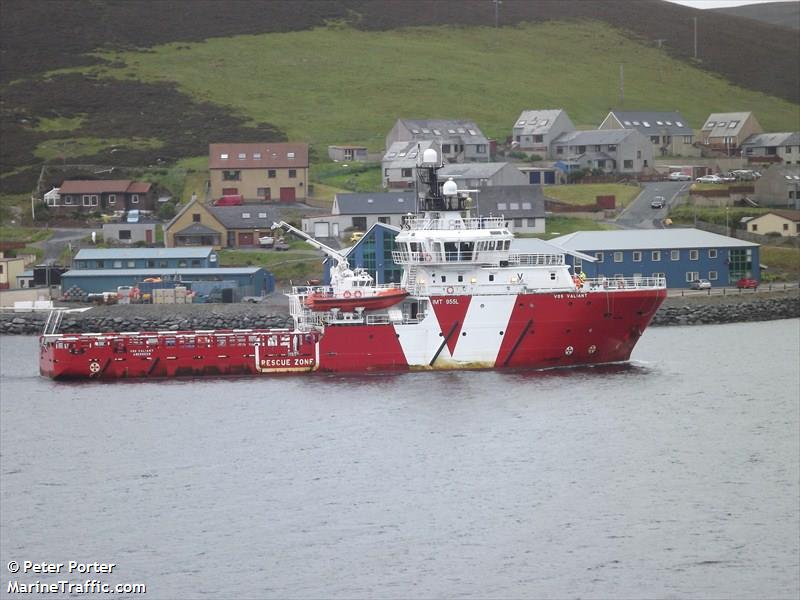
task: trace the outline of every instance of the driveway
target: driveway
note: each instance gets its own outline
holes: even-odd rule
[[[691,182],[680,182],[664,181],[643,183],[641,192],[618,216],[613,222],[621,228],[636,229],[663,228],[663,220],[668,215],[669,207],[673,205],[680,194],[687,193]],[[662,196],[666,202],[662,209],[651,209],[650,202],[658,196]]]
[[[62,228],[53,230],[54,232],[50,239],[33,244],[42,248],[44,252],[43,264],[52,264],[56,262],[66,247],[91,235],[92,230],[98,231],[98,235],[102,230],[87,228]]]

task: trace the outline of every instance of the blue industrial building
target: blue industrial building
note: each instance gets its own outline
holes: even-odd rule
[[[394,247],[394,240],[401,228],[391,225],[379,222],[374,224],[356,244],[342,251],[347,257],[351,268],[360,267],[365,268],[373,277],[378,284],[393,283],[400,283],[403,271],[402,266],[398,265],[393,261],[392,254]],[[323,282],[327,285],[330,281],[330,269],[333,263],[331,258],[327,258],[324,262]]]
[[[208,282],[218,282],[219,286],[226,289],[231,288],[236,290],[236,297],[264,295],[274,291],[274,275],[260,267],[222,268],[209,268],[139,269],[73,269],[61,275],[61,286],[64,291],[77,287],[85,294],[116,291],[119,286],[134,286],[148,279],[159,279],[163,282],[179,282],[193,290],[193,282],[199,282],[198,288],[209,289]]]
[[[151,269],[202,268],[217,267],[217,254],[212,247],[178,247],[174,248],[93,248],[81,249],[73,259],[72,267],[76,270],[93,269]]]
[[[666,278],[667,286],[671,288],[681,288],[698,279],[707,279],[714,285],[727,286],[733,284],[742,277],[760,278],[759,245],[754,243],[696,229],[651,229],[647,230],[581,231],[555,238],[549,241],[568,251],[577,251],[592,256],[597,260],[590,264],[578,257],[567,254],[567,262],[573,265],[576,272],[585,272],[590,277],[642,277],[661,276]]]

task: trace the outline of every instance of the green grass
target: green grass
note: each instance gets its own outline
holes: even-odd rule
[[[617,208],[622,208],[639,195],[641,190],[638,185],[615,184],[572,184],[570,185],[561,185],[545,186],[543,190],[546,196],[570,205],[595,205],[596,196],[605,195],[615,195]]]
[[[72,131],[80,128],[86,118],[86,114],[74,117],[63,117],[49,118],[43,117],[38,120],[35,130],[41,132],[66,131]]]
[[[22,242],[30,244],[51,238],[53,232],[50,229],[4,225],[0,227],[0,241],[9,242]]]
[[[290,240],[287,236],[291,249],[287,251],[276,251],[272,250],[260,251],[232,250],[222,250],[218,253],[220,266],[224,267],[237,266],[260,266],[271,272],[278,282],[285,283],[289,281],[303,281],[315,278],[320,278],[322,273],[322,259],[321,254],[310,249],[304,242],[297,240]],[[307,249],[296,250],[298,243]]]
[[[381,164],[357,163],[339,163],[327,162],[312,165],[310,169],[310,176],[312,180],[332,187],[357,192],[367,192],[380,191],[382,183]]]
[[[730,226],[734,226],[740,222],[743,217],[754,217],[769,212],[770,209],[764,208],[748,208],[734,207],[730,208],[704,207],[696,207],[690,204],[685,204],[670,210],[669,217],[675,224],[693,224],[695,219],[724,226],[727,222]]]
[[[611,225],[598,222],[591,219],[568,217],[555,217],[548,215],[546,219],[546,230],[544,234],[519,234],[518,237],[535,237],[544,239],[548,239],[578,231],[597,230],[611,230],[616,228]]]
[[[137,149],[152,149],[161,147],[164,142],[151,138],[117,138],[105,139],[90,137],[80,138],[62,138],[46,140],[38,144],[34,152],[35,156],[45,161],[58,160],[67,160],[75,156],[89,156],[105,150],[110,153],[113,148],[118,147]]]
[[[794,248],[767,246],[761,246],[759,253],[760,262],[770,267],[767,271],[762,271],[762,277],[772,281],[798,281],[800,278],[800,248]]]
[[[289,139],[323,146],[330,144],[363,144],[373,150],[383,148],[385,136],[397,119],[435,117],[472,119],[492,138],[505,139],[521,109],[541,107],[563,107],[577,126],[596,127],[611,107],[619,105],[619,63],[625,64],[625,107],[655,110],[679,110],[692,125],[699,126],[710,112],[753,110],[766,131],[789,131],[797,129],[797,105],[736,86],[672,58],[659,49],[634,42],[620,32],[597,22],[567,23],[549,22],[503,29],[466,27],[416,28],[379,32],[332,28],[298,32],[213,38],[202,42],[168,44],[141,52],[108,52],[101,55],[113,64],[125,63],[125,67],[99,69],[105,76],[171,82],[197,99],[221,104],[256,123],[273,123],[288,133]]]

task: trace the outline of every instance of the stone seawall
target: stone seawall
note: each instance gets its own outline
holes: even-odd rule
[[[59,333],[131,331],[168,331],[206,329],[260,328],[291,327],[292,321],[284,311],[273,305],[230,304],[226,305],[124,305],[96,307],[85,312],[64,314]],[[785,292],[748,294],[732,296],[669,297],[656,314],[652,324],[656,326],[688,325],[759,321],[800,317],[800,298],[796,289]],[[13,335],[39,335],[47,318],[47,313],[21,313],[8,312],[0,314],[0,334]]]

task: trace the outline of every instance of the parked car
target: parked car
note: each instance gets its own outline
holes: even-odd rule
[[[259,237],[259,246],[262,248],[271,248],[274,246],[275,240],[273,236],[269,235],[264,235],[266,236]]]
[[[140,219],[140,211],[137,209],[132,209],[128,211],[126,222],[129,223],[138,223]]]
[[[739,289],[757,289],[759,285],[759,281],[752,278],[740,278],[736,283],[736,287]]]
[[[352,233],[349,239],[350,243],[355,243],[359,241],[365,234],[364,232],[359,232],[357,231]]]
[[[274,249],[277,251],[288,251],[290,247],[289,244],[282,239],[279,239],[274,245]]]
[[[665,203],[664,197],[662,196],[656,196],[651,202],[650,204],[651,208],[656,209],[660,209],[664,207]]]
[[[730,182],[734,182],[737,180],[736,176],[732,173],[727,173],[720,176],[723,182],[729,183]]]
[[[214,206],[236,206],[241,205],[244,203],[242,195],[226,195],[214,202]]]
[[[670,173],[668,179],[671,181],[687,181],[691,180],[691,176],[685,173],[678,171]]]
[[[712,286],[709,280],[705,279],[699,279],[691,282],[689,287],[694,290],[698,290],[711,289]]]
[[[697,178],[695,181],[701,183],[713,183],[718,184],[723,182],[723,180],[720,176],[711,174],[713,175],[705,175]]]

